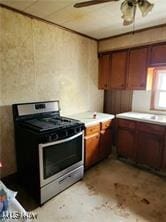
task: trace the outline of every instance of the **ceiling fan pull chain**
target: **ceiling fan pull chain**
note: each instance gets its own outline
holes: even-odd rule
[[[134,19],[132,29],[133,29],[132,32],[133,36],[135,33],[135,17]]]

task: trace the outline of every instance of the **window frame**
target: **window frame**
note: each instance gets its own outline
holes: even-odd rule
[[[159,79],[159,72],[165,70],[166,72],[166,67],[158,67],[156,68],[155,68],[153,73],[152,88],[151,103],[151,110],[162,111],[166,111],[166,107],[163,108],[158,106],[158,104],[156,103],[156,99],[157,95],[159,98],[159,92],[166,92],[166,88],[165,90],[157,90],[157,87]]]

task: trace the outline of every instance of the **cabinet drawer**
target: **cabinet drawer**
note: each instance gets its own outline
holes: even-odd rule
[[[101,127],[101,130],[104,130],[110,127],[111,125],[111,120],[107,120],[109,121],[105,121],[100,123]]]
[[[140,131],[146,132],[148,133],[160,135],[164,135],[165,129],[164,127],[149,123],[150,124],[142,123],[138,122],[137,125],[137,129]]]
[[[97,124],[92,126],[86,127],[85,131],[85,135],[90,135],[96,133],[100,131],[100,124]]]
[[[118,119],[118,126],[122,128],[136,129],[135,128],[135,122],[130,120]]]

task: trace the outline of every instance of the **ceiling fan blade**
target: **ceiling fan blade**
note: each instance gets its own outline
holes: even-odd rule
[[[120,1],[118,0],[91,0],[93,1],[88,1],[77,3],[72,7],[78,8],[90,6],[103,3],[115,1]]]

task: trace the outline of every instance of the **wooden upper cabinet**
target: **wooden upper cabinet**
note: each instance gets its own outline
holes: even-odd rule
[[[110,87],[112,89],[125,89],[126,83],[126,70],[127,60],[128,50],[125,50],[121,51],[113,52],[111,58],[111,66]]]
[[[109,89],[110,73],[110,55],[108,54],[102,54],[104,55],[99,55],[99,89]]]
[[[143,90],[146,89],[147,70],[148,52],[148,47],[140,47],[142,48],[138,48],[132,49],[130,50],[129,59],[128,69],[127,84],[127,89]]]
[[[164,44],[160,44],[151,46],[150,51],[150,66],[166,65],[166,43]]]
[[[110,89],[117,90],[145,90],[147,82],[147,73],[148,67],[159,66],[166,66],[166,43],[162,43],[160,44],[154,44],[149,46],[145,46],[134,48],[115,51],[104,53],[99,54],[99,89],[112,90]]]

